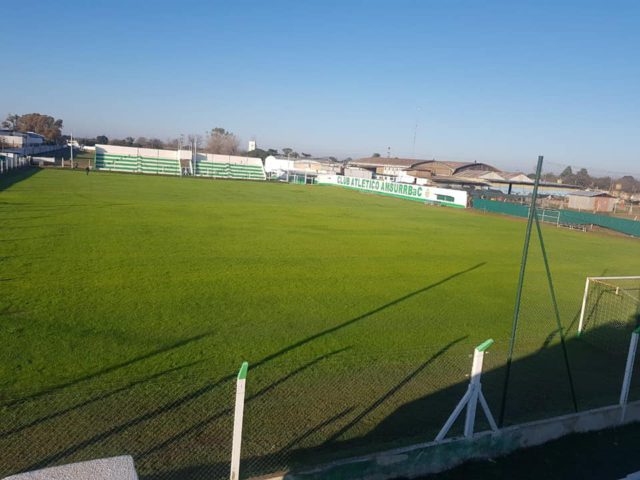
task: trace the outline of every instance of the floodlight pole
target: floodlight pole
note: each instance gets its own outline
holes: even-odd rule
[[[536,171],[536,176],[532,194],[531,203],[529,210],[528,221],[526,229],[525,238],[521,262],[512,327],[512,332],[509,347],[505,373],[502,398],[499,421],[499,426],[502,427],[504,423],[504,418],[506,409],[507,393],[516,335],[518,325],[525,273],[531,234],[536,211],[536,203],[538,190],[542,168],[543,156],[538,156],[538,161]]]

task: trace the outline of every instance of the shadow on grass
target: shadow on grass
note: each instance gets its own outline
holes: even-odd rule
[[[233,412],[233,408],[227,408],[203,420],[147,450],[137,455],[136,458],[142,459],[156,452],[164,449],[168,447],[173,443],[186,437],[197,433],[205,429],[209,424],[218,419]],[[341,353],[350,349],[350,347],[346,347],[315,358],[311,361],[297,368],[245,399],[245,405],[261,397],[295,376],[300,374],[318,363],[333,356]]]
[[[414,291],[376,308],[354,318],[305,338],[272,354],[265,357],[258,362],[254,364],[254,368],[270,361],[317,339],[336,332],[358,322],[383,311],[415,296],[426,292],[444,284],[458,277],[484,266],[487,262],[482,262],[473,266],[450,275],[436,282]]]
[[[9,171],[0,175],[0,192],[6,190],[15,184],[27,179],[41,171],[41,169],[34,167],[23,167],[25,168],[20,168]]]
[[[0,432],[0,439],[19,433],[25,430],[36,426],[44,422],[49,421],[97,402],[106,400],[116,395],[127,391],[135,387],[158,379],[171,373],[177,372],[196,365],[202,363],[202,361],[196,361],[177,367],[171,368],[155,374],[143,379],[132,382],[122,387],[117,388],[107,393],[102,393],[87,400],[64,409],[57,412],[46,415],[21,426],[8,431]]]
[[[185,403],[203,395],[215,389],[221,382],[217,382],[197,390],[189,395],[140,416],[74,445],[66,449],[41,460],[27,467],[26,471],[39,469],[56,462],[75,453],[120,433],[125,430],[168,412]],[[292,371],[245,400],[248,403],[264,395],[278,386],[309,368],[320,361],[349,349],[344,348],[316,358]],[[225,409],[185,431],[163,442],[160,446],[156,446],[137,456],[142,458],[178,439],[204,428],[208,423],[232,412],[232,409]]]
[[[7,407],[14,406],[21,403],[38,399],[45,396],[86,381],[92,380],[99,377],[116,371],[134,364],[154,357],[184,346],[188,345],[211,335],[212,331],[201,334],[178,341],[129,360],[121,363],[116,364],[98,371],[52,387],[29,396],[14,400],[7,403],[2,406]]]
[[[452,347],[468,337],[466,336],[457,339],[449,343],[433,355],[421,365],[406,376],[401,381],[372,403],[346,425],[340,429],[327,439],[327,443],[333,442],[355,426],[367,416],[382,405],[386,401],[396,394],[406,385],[410,382],[420,373],[437,359],[448,351]]]
[[[27,467],[27,471],[52,465],[89,447],[103,443],[131,428],[170,412],[211,392],[222,385],[233,380],[236,375],[230,374],[174,400],[170,401],[139,416],[45,457]],[[408,299],[442,285],[460,276],[482,267],[484,262],[445,277],[438,281],[382,305],[356,317],[302,339],[271,354],[252,364],[252,371],[279,357],[304,346],[324,336],[332,334],[394,306]],[[25,398],[6,404],[5,408],[21,403],[41,398],[45,400],[47,395],[82,382],[93,379],[201,339],[210,334],[207,333],[183,340],[122,363],[111,366],[99,371],[53,387]],[[230,410],[222,410],[189,427],[136,455],[138,459],[143,459],[170,446],[180,440],[196,434],[206,428],[208,424],[225,415],[230,414]],[[271,390],[323,360],[346,350],[341,349],[316,358],[277,380],[247,399],[247,403],[263,396]],[[393,395],[446,350],[462,339],[458,339],[452,342],[434,355],[431,359],[414,371],[411,375],[369,407],[369,413]],[[346,407],[333,421],[341,419],[353,411],[353,407]],[[59,417],[65,413],[61,412],[39,419],[38,424],[52,417]],[[323,427],[326,423],[322,420],[311,432]],[[305,438],[312,433],[308,432],[300,437]],[[75,409],[71,407],[64,412]],[[74,408],[81,408],[82,404]],[[27,426],[19,430],[26,430]]]
[[[389,412],[371,431],[347,440],[337,440],[372,412],[391,399],[437,358],[463,339],[456,339],[414,369],[392,388],[360,410],[349,403],[353,399],[345,398],[342,407],[327,410],[325,418],[315,419],[315,424],[296,436],[295,425],[282,419],[282,428],[290,432],[292,439],[281,443],[282,447],[263,455],[244,455],[241,466],[243,478],[285,471],[307,470],[323,463],[412,444],[432,441],[467,388],[468,378],[454,384],[405,403]],[[512,365],[512,374],[515,381],[511,384],[506,423],[512,424],[569,413],[573,410],[569,386],[566,380],[560,344],[556,344],[516,360]],[[585,333],[584,337],[567,340],[573,355],[578,390],[584,409],[616,404],[623,376],[626,351],[617,347],[627,344],[629,331],[622,333],[619,329],[606,326]],[[142,472],[140,480],[163,480],[223,478],[229,474],[229,462],[225,461],[183,467],[156,473]],[[495,414],[499,405],[504,374],[504,365],[482,373],[483,390],[491,409]],[[165,455],[170,456],[172,438],[139,455],[134,455],[136,464],[144,470],[147,455],[165,450]],[[324,442],[314,447],[299,447],[300,443],[313,435],[324,432]],[[609,344],[615,353],[594,355],[590,344]],[[475,431],[487,429],[488,425],[478,412]],[[449,436],[455,437],[462,433],[463,414]],[[260,439],[271,445],[270,437],[275,432],[263,431]],[[196,434],[202,423],[179,435]],[[437,367],[427,370],[437,375]],[[250,415],[245,421],[253,421]]]

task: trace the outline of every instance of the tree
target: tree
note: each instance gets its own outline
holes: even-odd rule
[[[147,146],[149,142],[147,138],[145,137],[139,137],[134,141],[136,142],[132,142],[132,146],[139,147],[137,148],[142,148],[147,147]]]
[[[628,193],[635,193],[640,191],[640,181],[636,180],[633,176],[627,175],[617,179],[615,183],[620,185],[621,190]]]
[[[213,129],[210,133],[207,142],[207,148],[210,153],[230,155],[238,153],[239,147],[239,139],[232,133],[227,131],[223,128],[218,127]]]
[[[134,138],[129,136],[130,137],[127,137],[123,140],[126,142],[127,146],[132,146],[134,143]]]
[[[374,158],[379,158],[381,156],[380,153],[373,153],[372,156]]]
[[[187,141],[188,141],[189,145],[195,145],[196,149],[199,150],[203,148],[204,146],[204,138],[202,135],[198,134],[191,134],[187,135]]]
[[[285,156],[289,157],[293,151],[293,149],[288,147],[284,148],[283,147],[282,151]]]
[[[19,115],[9,113],[7,116],[6,120],[2,122],[2,127],[8,129],[12,130],[16,130],[17,129],[18,121],[20,117]]]
[[[587,169],[583,168],[581,168],[575,175],[575,183],[580,186],[583,187],[588,187],[592,185],[592,180],[589,174],[588,173]]]
[[[96,138],[90,138],[80,137],[76,139],[80,145],[87,146],[94,146],[96,143]]]
[[[604,176],[606,177],[592,178],[592,182],[595,188],[596,188],[600,190],[610,190],[612,187],[613,179],[608,176]]]
[[[304,158],[308,158],[312,157],[312,155],[308,153],[301,152],[301,154]]]
[[[109,140],[107,136],[103,135],[98,135],[95,140],[95,143],[98,144],[109,144]]]
[[[259,148],[257,148],[253,150],[245,153],[244,155],[248,157],[255,158],[259,158],[263,159],[270,155],[269,152]]]
[[[156,138],[151,138],[148,142],[147,144],[148,148],[158,149],[162,149],[164,147],[164,143],[160,139]]]
[[[559,178],[563,178],[568,177],[573,175],[573,172],[571,166],[567,166],[561,173]]]
[[[32,113],[23,115],[10,114],[3,123],[3,127],[25,132],[32,132],[44,136],[47,142],[56,143],[60,141],[62,135],[63,121],[60,119],[55,119],[51,116],[38,113]]]

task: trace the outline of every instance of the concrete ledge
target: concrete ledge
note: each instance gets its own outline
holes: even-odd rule
[[[89,479],[94,480],[138,480],[137,474],[135,470],[133,459],[130,455],[114,457],[94,460],[48,468],[7,477],[3,480],[85,480]]]
[[[329,463],[308,469],[262,477],[271,480],[383,480],[401,477],[410,478],[440,472],[454,467],[468,460],[487,458],[505,455],[515,450],[542,444],[569,434],[592,431],[640,421],[640,401],[628,403],[624,422],[621,422],[621,407],[616,405],[517,425],[505,428],[497,432],[487,431],[478,433],[471,439],[460,438],[445,440],[441,442],[430,442]]]

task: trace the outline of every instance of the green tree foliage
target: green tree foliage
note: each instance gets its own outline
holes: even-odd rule
[[[581,168],[575,175],[575,183],[580,186],[584,188],[589,187],[593,184],[592,180],[589,174],[588,173],[587,169],[583,168]]]
[[[573,175],[573,172],[571,166],[568,166],[561,172],[560,177],[562,178],[569,177]]]

